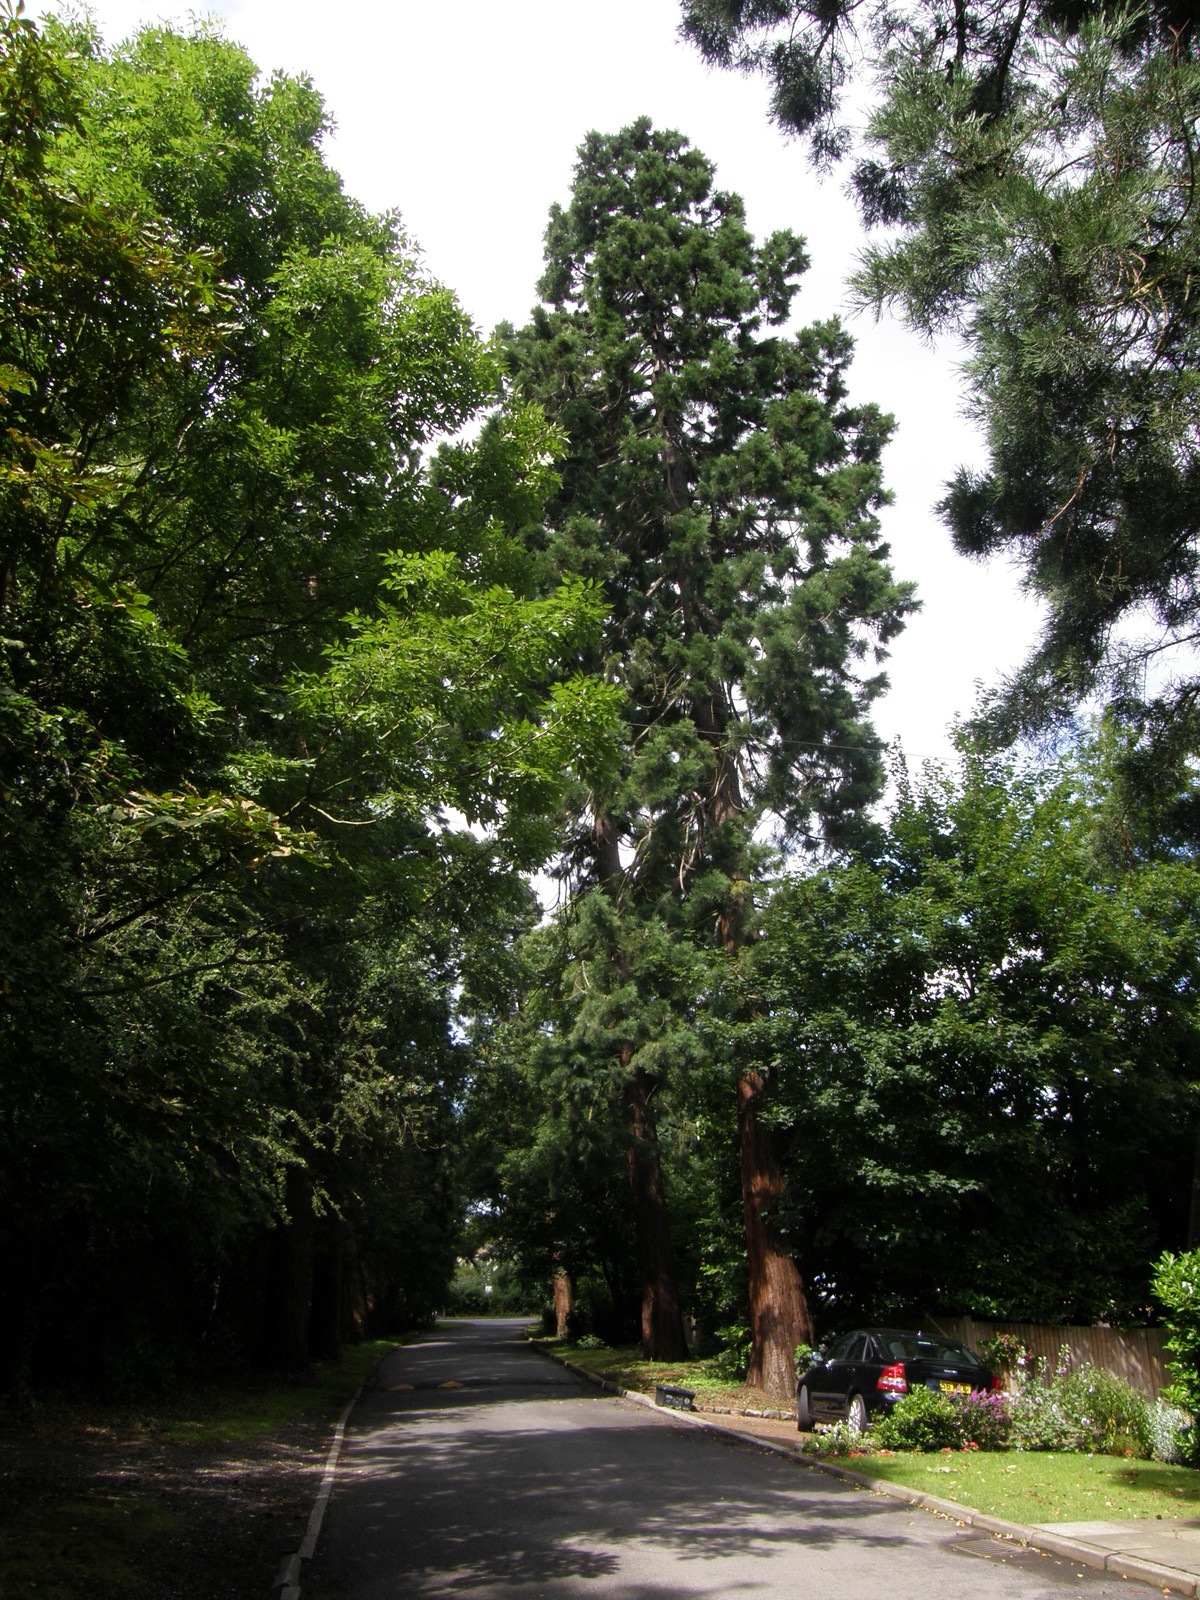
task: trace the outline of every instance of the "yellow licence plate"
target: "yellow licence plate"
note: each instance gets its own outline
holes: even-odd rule
[[[942,1380],[939,1386],[943,1393],[969,1395],[971,1391],[970,1385],[965,1383],[946,1381]]]

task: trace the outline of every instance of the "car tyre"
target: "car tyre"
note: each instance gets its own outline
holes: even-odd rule
[[[813,1419],[807,1386],[800,1386],[797,1397],[797,1426],[799,1431],[811,1431],[813,1426]]]
[[[849,1401],[847,1413],[847,1420],[849,1428],[855,1433],[865,1433],[869,1425],[869,1418],[866,1403],[861,1394],[855,1394]]]

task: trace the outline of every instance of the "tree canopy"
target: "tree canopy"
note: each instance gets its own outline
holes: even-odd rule
[[[85,25],[39,27],[9,7],[0,18],[0,625],[1,1035],[5,1114],[0,1136],[5,1251],[18,1265],[20,1313],[5,1329],[9,1375],[55,1360],[68,1327],[91,1340],[83,1365],[134,1359],[159,1338],[179,1346],[178,1305],[193,1336],[302,1361],[309,1333],[314,1228],[360,1222],[365,1238],[391,1235],[356,1291],[433,1306],[452,1263],[457,1205],[443,1134],[462,1066],[449,1023],[454,990],[528,904],[511,873],[538,861],[564,773],[604,768],[611,692],[573,668],[599,627],[600,600],[585,581],[542,587],[515,537],[552,486],[556,437],[535,408],[508,401],[499,366],[451,295],[423,272],[395,217],[373,217],[347,198],[319,152],[326,117],[311,84],[277,77],[263,86],[246,54],[213,32],[152,29],[110,52]],[[423,1236],[424,1272],[392,1270]],[[475,435],[431,449],[471,421]]]
[[[821,162],[848,162],[864,220],[887,234],[867,249],[854,284],[866,305],[895,305],[918,332],[955,328],[966,338],[969,405],[988,440],[988,466],[957,471],[940,508],[958,549],[971,556],[1011,555],[1048,616],[1040,646],[993,703],[989,721],[1004,737],[1061,724],[1087,696],[1103,696],[1142,738],[1135,750],[1148,788],[1175,784],[1180,762],[1200,741],[1194,656],[1197,619],[1197,320],[1191,270],[1197,254],[1194,133],[1200,97],[1195,18],[1188,4],[1108,5],[1016,0],[996,6],[922,0],[903,6],[775,0],[684,0],[683,31],[712,62],[769,77],[772,113],[784,132],[804,137]],[[866,101],[860,136],[847,108]]]
[[[0,1373],[16,1394],[64,1370],[117,1392],[202,1365],[302,1364],[368,1325],[409,1326],[444,1305],[458,1253],[487,1245],[530,1285],[577,1279],[579,1321],[663,1357],[718,1336],[748,1352],[751,1380],[786,1394],[795,1342],[842,1320],[966,1310],[1036,1317],[1143,1317],[1150,1259],[1187,1241],[1197,1101],[1193,681],[1146,674],[1192,627],[1191,31],[1187,18],[1043,10],[871,13],[882,74],[856,182],[868,214],[895,229],[859,277],[865,297],[899,299],[920,327],[964,326],[992,464],[953,483],[944,507],[963,549],[1020,549],[1051,616],[1042,652],[992,709],[993,729],[1042,726],[1103,685],[1112,711],[1067,757],[1035,769],[961,734],[961,774],[899,772],[890,813],[872,716],[889,645],[917,607],[879,535],[889,418],[847,393],[851,343],[839,323],[793,321],[807,250],[789,231],[758,242],[703,154],[646,120],[583,142],[569,202],[551,212],[541,298],[526,325],[484,342],[400,225],[350,200],[321,154],[326,112],[306,79],[268,78],[214,28],[151,28],[110,49],[87,22],[35,24],[0,0],[0,1233],[15,1309],[0,1328]],[[694,1],[688,26],[714,58],[778,71],[778,108],[832,160],[850,15]],[[528,874],[550,861],[563,895],[541,922]]]
[[[1165,1245],[1185,1239],[1198,1107],[1197,868],[1193,854],[1161,836],[1133,840],[1113,822],[1110,775],[1120,751],[1109,735],[1053,767],[1032,767],[961,744],[962,776],[932,768],[915,782],[904,776],[882,852],[793,882],[773,901],[758,962],[768,998],[755,1047],[777,1064],[776,1105],[787,1129],[787,1194],[827,1321],[886,1320],[969,1305],[984,1316],[1040,1322],[1137,1322],[1147,1314],[1149,1265]]]

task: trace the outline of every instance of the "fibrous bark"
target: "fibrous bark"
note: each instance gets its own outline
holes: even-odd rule
[[[574,1307],[574,1296],[571,1278],[565,1270],[561,1269],[554,1276],[553,1291],[556,1325],[556,1337],[564,1341],[570,1333],[570,1320]]]
[[[761,1073],[752,1070],[738,1081],[738,1130],[749,1283],[749,1294],[753,1348],[747,1382],[778,1398],[792,1399],[797,1391],[793,1352],[796,1344],[813,1342],[813,1324],[801,1277],[772,1216],[784,1193],[784,1179],[771,1129],[758,1116],[766,1084]]]

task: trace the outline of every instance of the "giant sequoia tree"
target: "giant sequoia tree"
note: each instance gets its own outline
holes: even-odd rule
[[[551,214],[541,304],[528,326],[506,340],[519,391],[540,404],[566,437],[561,486],[532,542],[551,573],[599,581],[611,612],[592,665],[620,687],[626,731],[622,768],[613,781],[579,790],[563,857],[577,894],[563,921],[562,987],[548,1025],[576,1079],[607,1073],[623,1119],[641,1268],[643,1347],[661,1357],[683,1348],[668,1218],[656,1141],[655,1096],[697,1052],[695,1014],[752,934],[754,883],[761,871],[760,827],[769,814],[787,839],[850,840],[879,788],[878,746],[866,713],[885,683],[875,666],[913,601],[891,576],[873,512],[882,499],[879,458],[889,425],[874,407],[848,405],[844,378],[851,342],[835,322],[784,333],[805,259],[800,239],[782,232],[757,245],[746,229],[742,201],[715,188],[713,165],[676,133],[654,131],[644,119],[616,136],[590,135],[581,148],[570,205]],[[725,1062],[736,1101],[755,1350],[751,1379],[787,1391],[794,1343],[811,1332],[804,1293],[777,1216],[783,1178],[764,1110],[770,1072]]]
[[[1014,555],[1048,618],[1040,646],[1007,688],[995,720],[1005,734],[1044,726],[1068,715],[1083,695],[1104,693],[1140,736],[1134,763],[1162,773],[1200,745],[1200,685],[1193,662],[1200,611],[1200,464],[1196,381],[1200,335],[1193,271],[1200,246],[1195,130],[1200,110],[1200,44],[1191,0],[1155,0],[1136,6],[1063,0],[914,0],[899,7],[872,0],[684,0],[684,30],[712,62],[768,76],[774,116],[785,131],[808,138],[822,160],[849,159],[865,222],[892,226],[889,241],[868,251],[856,285],[868,304],[894,304],[919,331],[957,328],[967,339],[969,392],[990,449],[985,471],[959,471],[941,508],[958,548],[969,556]],[[857,142],[840,104],[853,81],[872,109]]]

